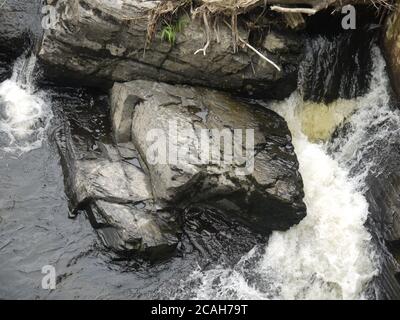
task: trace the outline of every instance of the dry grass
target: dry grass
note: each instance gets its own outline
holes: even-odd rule
[[[258,5],[264,1],[256,0],[200,0],[201,5],[195,10],[206,10],[210,13],[215,14],[223,13],[224,14],[230,14],[234,12],[238,14],[243,13]]]
[[[154,37],[160,19],[168,16],[172,16],[176,14],[180,9],[192,5],[192,0],[167,0],[169,1],[164,1],[154,9],[149,12],[148,20],[147,33],[147,39],[146,43],[149,44]]]
[[[205,32],[205,46],[197,50],[195,54],[202,52],[205,55],[210,44],[212,32],[215,32],[217,23],[222,22],[229,26],[232,32],[232,39],[233,51],[236,52],[238,45],[246,46],[260,55],[262,55],[241,38],[239,37],[238,28],[238,16],[247,12],[257,7],[264,6],[263,14],[267,10],[267,6],[278,2],[266,0],[164,0],[153,10],[149,14],[147,38],[147,43],[150,43],[154,37],[156,31],[159,24],[160,19],[170,18],[179,13],[182,9],[190,11],[193,19],[200,17],[203,21]],[[295,1],[288,0],[289,7],[286,7],[291,10],[313,10],[313,14],[320,10],[324,9],[328,6],[335,6],[340,7],[350,2],[350,0],[323,0],[317,1],[311,0],[308,2],[315,5],[311,8],[297,8],[293,5]],[[388,11],[394,8],[394,0],[354,0],[354,2],[374,5],[378,11]],[[279,5],[285,5],[285,0],[280,0]],[[279,68],[271,61],[270,63],[279,70]],[[230,17],[230,24],[225,20]],[[268,61],[267,57],[262,58]],[[299,4],[301,4],[302,0],[299,0]],[[302,3],[308,3],[306,0]]]
[[[389,8],[387,9],[393,10],[395,7],[394,1],[388,0],[370,0],[374,6],[378,9],[382,7]]]

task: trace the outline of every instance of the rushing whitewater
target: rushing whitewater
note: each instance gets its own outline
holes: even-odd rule
[[[304,133],[300,119],[303,100],[298,92],[293,93],[291,97],[282,102],[271,103],[267,106],[281,114],[287,121],[293,136],[293,141],[300,165],[300,169],[303,179],[308,215],[300,224],[285,232],[273,232],[265,249],[255,248],[245,256],[232,268],[219,267],[205,271],[197,270],[182,286],[196,286],[192,291],[192,297],[201,299],[220,298],[259,299],[358,299],[371,298],[365,294],[370,282],[380,273],[380,258],[369,232],[365,226],[369,214],[367,201],[363,194],[365,190],[365,179],[369,169],[379,167],[374,162],[375,157],[366,155],[376,153],[373,147],[395,137],[394,132],[399,130],[396,124],[400,123],[399,111],[390,109],[387,77],[385,69],[385,62],[378,48],[374,48],[372,52],[374,63],[369,93],[352,101],[357,105],[353,109],[354,113],[344,120],[347,128],[346,134],[326,143],[312,143]]]
[[[262,273],[268,276],[280,298],[289,299],[353,299],[362,297],[364,286],[377,272],[374,264],[373,253],[370,243],[371,237],[364,225],[368,216],[368,204],[361,192],[357,190],[357,185],[349,178],[347,170],[341,167],[327,152],[324,145],[310,143],[308,139],[302,132],[295,111],[303,100],[295,93],[284,105],[280,104],[273,106],[274,110],[280,112],[286,119],[293,135],[293,141],[300,164],[300,171],[304,179],[305,200],[309,214],[299,225],[286,232],[276,232],[272,234],[260,267]]]
[[[45,132],[50,122],[52,115],[49,105],[45,100],[43,93],[35,91],[33,84],[33,76],[36,60],[36,56],[31,56],[28,60],[24,57],[17,60],[14,66],[12,78],[0,84],[0,150],[13,153],[21,153],[36,149],[41,147]]]

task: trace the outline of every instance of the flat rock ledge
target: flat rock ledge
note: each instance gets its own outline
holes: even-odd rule
[[[248,48],[239,48],[238,52],[234,53],[231,30],[223,23],[219,23],[218,31],[210,34],[210,43],[205,55],[201,52],[194,54],[207,43],[203,19],[199,18],[194,20],[185,15],[179,17],[183,27],[176,35],[175,41],[171,43],[162,38],[162,30],[167,26],[160,24],[151,43],[146,42],[150,11],[156,8],[163,1],[134,0],[105,1],[99,0],[72,0],[68,1],[51,1],[56,7],[59,18],[53,26],[45,31],[38,55],[46,72],[46,78],[55,80],[68,79],[71,84],[77,80],[83,85],[110,87],[116,82],[122,82],[140,79],[203,86],[231,92],[278,98],[286,97],[297,87],[297,68],[302,55],[303,42],[300,36],[288,36],[289,31],[270,31],[266,38],[258,41],[257,49],[280,66],[281,72]],[[246,41],[250,41],[248,32],[239,26],[239,36]]]

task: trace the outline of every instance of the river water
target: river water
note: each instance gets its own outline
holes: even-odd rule
[[[68,200],[64,192],[63,175],[54,138],[56,130],[64,122],[61,110],[68,104],[74,113],[74,101],[87,101],[88,106],[94,105],[90,94],[80,90],[60,91],[56,89],[38,90],[33,84],[35,57],[20,58],[16,63],[13,77],[0,84],[0,298],[92,298],[96,299],[137,298],[210,298],[287,299],[351,299],[376,298],[378,289],[370,291],[374,279],[381,271],[381,253],[366,226],[369,210],[364,194],[365,173],[371,163],[360,160],[374,139],[384,140],[387,135],[387,128],[383,127],[371,136],[366,129],[385,116],[400,124],[399,112],[389,109],[388,84],[382,56],[376,48],[372,51],[374,63],[373,76],[368,93],[354,100],[354,113],[349,116],[350,133],[329,142],[312,141],[304,133],[301,120],[304,103],[298,91],[285,101],[266,103],[267,107],[279,112],[287,121],[291,130],[304,182],[308,215],[300,224],[285,232],[274,232],[267,243],[260,243],[234,266],[210,265],[206,268],[199,268],[196,253],[156,265],[150,265],[142,261],[121,261],[103,248],[84,214],[72,220],[68,218]],[[57,289],[50,291],[42,289],[42,268],[47,265],[55,266],[57,274]],[[101,121],[105,121],[108,110],[100,110],[98,116]]]
[[[234,267],[219,266],[205,271],[200,269],[192,273],[184,286],[192,291],[193,297],[201,299],[371,299],[382,297],[382,285],[376,280],[382,272],[382,265],[386,258],[379,243],[373,241],[373,236],[368,228],[369,206],[364,194],[367,189],[365,181],[372,170],[378,170],[380,159],[390,153],[389,149],[380,148],[381,155],[377,151],[379,146],[391,146],[387,142],[398,138],[398,130],[400,123],[400,112],[390,107],[389,83],[386,73],[385,62],[378,48],[374,47],[371,52],[373,60],[372,76],[368,92],[359,98],[348,100],[339,100],[334,105],[314,104],[312,112],[308,110],[309,103],[304,103],[300,92],[295,92],[285,101],[266,103],[266,107],[273,109],[285,118],[290,128],[304,183],[307,217],[287,232],[274,232],[266,245],[253,250],[246,255]],[[319,123],[325,120],[324,127],[330,129],[332,124],[339,125],[338,119],[346,124],[346,134],[340,135],[333,140],[323,141],[315,138],[319,136],[326,137],[325,133],[318,130]],[[347,111],[351,105],[352,114]],[[303,133],[308,132],[313,139]],[[322,117],[327,112],[330,116]]]

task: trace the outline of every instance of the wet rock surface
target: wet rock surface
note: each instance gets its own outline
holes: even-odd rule
[[[400,204],[400,200],[399,196],[400,192],[400,176],[392,169],[393,162],[387,165],[389,166],[383,171],[383,173],[377,176],[372,175],[368,177],[367,182],[370,188],[367,192],[367,197],[373,210],[376,214],[377,220],[376,222],[386,241],[391,242],[395,242],[400,240],[400,218],[398,208]],[[395,159],[398,166],[400,159]]]
[[[237,262],[243,254],[250,250],[254,245],[264,242],[265,238],[254,233],[251,229],[236,221],[224,217],[222,213],[210,209],[190,208],[183,209],[172,206],[162,206],[153,199],[149,176],[142,171],[140,156],[131,142],[113,143],[110,133],[108,101],[104,95],[88,93],[84,90],[69,89],[65,94],[63,90],[56,92],[54,99],[63,107],[60,115],[63,125],[56,131],[56,139],[61,155],[67,193],[70,199],[70,210],[73,217],[85,214],[105,247],[118,254],[119,258],[128,259],[141,257],[155,262],[174,256],[182,257],[189,261],[195,257],[203,267],[215,263],[230,264]],[[220,253],[223,247],[226,253]]]
[[[145,165],[145,170],[149,173],[154,196],[158,201],[182,207],[192,205],[215,208],[231,214],[246,225],[266,235],[272,230],[284,230],[299,222],[305,215],[302,180],[298,170],[298,163],[291,142],[291,137],[285,121],[275,113],[256,105],[252,106],[237,101],[226,95],[205,89],[176,86],[145,81],[135,81],[128,83],[114,85],[111,99],[114,133],[118,140],[130,137],[137,148]],[[229,153],[229,138],[233,139],[235,130],[242,130],[240,137],[230,141],[236,151],[231,150],[230,156],[241,155],[233,161],[221,162],[222,157]],[[206,133],[210,154],[203,155],[201,136]],[[246,130],[252,130],[255,142],[247,148],[248,138]],[[162,149],[153,150],[161,158],[153,159],[152,149],[158,145]],[[131,122],[127,117],[120,117],[121,114],[132,114]],[[166,154],[173,149],[177,154]],[[157,137],[164,137],[166,140],[159,141]]]
[[[376,121],[372,122],[365,133],[366,141],[362,141],[362,147],[349,163],[351,168],[350,175],[355,176],[362,174],[366,175],[363,190],[369,205],[369,214],[366,225],[373,239],[374,244],[380,253],[380,272],[371,283],[377,284],[379,294],[378,299],[385,299],[396,300],[400,299],[400,283],[399,279],[400,267],[398,256],[400,233],[400,218],[398,209],[400,205],[400,177],[397,169],[400,165],[398,134],[398,113],[389,107],[379,115],[375,116]],[[337,130],[333,139],[344,140],[352,133],[351,125],[345,124]],[[331,150],[336,152],[344,146],[339,144]],[[385,101],[390,107],[395,101]],[[375,136],[381,130],[381,135]]]
[[[286,125],[276,114],[237,102],[222,94],[206,90],[177,87],[147,88],[146,95],[132,94],[129,85],[117,94],[112,115],[116,141],[112,140],[108,120],[107,99],[103,96],[88,96],[78,91],[76,105],[71,106],[71,97],[67,94],[63,103],[62,127],[56,134],[73,216],[79,214],[72,223],[61,221],[67,213],[57,158],[47,147],[24,156],[26,163],[5,159],[1,171],[5,174],[0,222],[1,277],[0,296],[22,298],[94,298],[169,298],[176,293],[176,283],[192,273],[198,263],[203,267],[231,267],[247,252],[257,245],[264,246],[265,238],[254,233],[254,227],[268,236],[271,229],[285,229],[298,222],[304,215],[305,208],[302,202],[302,184]],[[115,17],[98,5],[100,1],[71,1],[71,10],[81,7],[89,12],[84,23],[92,24],[89,18],[94,11],[94,18],[110,24],[99,32],[89,28],[79,28],[67,19],[65,32],[84,33],[84,47],[70,39],[65,43],[50,31],[48,41],[54,41],[54,55],[45,64],[57,77],[68,73],[61,67],[65,63],[70,71],[86,84],[105,85],[115,80],[123,81],[138,77],[181,83],[185,82],[210,86],[235,92],[243,85],[247,93],[265,92],[267,97],[283,97],[295,87],[292,75],[297,70],[294,61],[300,47],[296,41],[292,44],[278,34],[270,33],[262,46],[285,66],[285,75],[272,74],[252,53],[230,55],[224,60],[216,48],[210,47],[210,56],[198,63],[192,61],[192,52],[204,44],[197,38],[187,45],[188,39],[199,32],[201,26],[195,23],[187,27],[173,48],[159,41],[156,48],[167,47],[167,53],[151,49],[150,61],[127,55],[113,41],[118,34],[124,34],[126,26],[118,21],[122,30],[113,29]],[[151,168],[145,152],[146,142],[136,121],[147,129],[156,127],[172,117],[193,130],[197,128],[231,129],[249,123],[262,133],[256,136],[256,169],[249,181],[239,179],[218,166],[191,166],[163,169]],[[398,176],[394,173],[398,160],[387,157],[395,166],[383,164],[384,173],[370,176],[367,181],[370,186],[367,196],[370,204],[379,215],[376,221],[391,251],[398,257]],[[60,272],[57,278],[57,291],[44,294],[42,290],[36,290],[41,279],[40,268],[49,262],[54,263]],[[397,266],[393,261],[382,264],[382,284],[389,299],[400,295],[392,269]],[[103,245],[119,254],[110,259],[96,243],[91,228],[85,228],[84,212],[87,216]],[[160,266],[149,265],[141,259],[142,255],[153,261],[175,256]],[[105,48],[99,48],[93,36],[105,35]],[[10,75],[8,63],[0,65],[0,74]],[[128,1],[107,2],[111,12],[120,4]],[[155,1],[136,1],[150,8]],[[227,35],[223,42],[226,50],[231,43]],[[0,61],[8,61],[9,52],[3,56],[0,51]],[[257,288],[257,277],[252,277],[250,284]],[[32,275],[28,289],[25,275]],[[141,147],[142,152],[138,152],[132,142]],[[139,26],[128,21],[129,28]],[[161,56],[164,61],[159,65],[157,59]],[[278,214],[265,217],[266,212]],[[129,29],[129,37],[136,32]],[[194,76],[187,81],[187,73]],[[63,100],[62,93],[56,98]],[[208,65],[211,58],[214,66]]]
[[[183,244],[186,252],[197,251],[200,255],[199,263],[204,267],[211,265],[216,262],[225,266],[231,266],[238,262],[244,255],[256,246],[266,242],[267,237],[256,234],[249,228],[234,219],[227,217],[224,213],[217,210],[203,209],[197,207],[193,207],[187,209],[184,215],[184,239]]]
[[[388,154],[386,160],[381,163],[381,167],[367,177],[366,182],[368,186],[366,193],[366,197],[369,203],[371,214],[369,218],[368,224],[376,241],[382,245],[383,258],[382,268],[383,270],[380,276],[380,282],[384,289],[387,299],[400,299],[400,261],[399,257],[400,243],[400,218],[398,209],[400,205],[400,177],[397,169],[400,163],[399,153],[394,150],[399,149],[399,144],[392,145],[393,151]]]
[[[397,6],[397,8],[389,17],[386,22],[386,29],[384,37],[384,46],[387,60],[392,80],[392,84],[398,96],[400,96],[400,6]]]
[[[326,38],[322,36],[318,36],[314,39],[307,39],[307,45],[311,47],[305,55],[305,58],[299,71],[299,78],[303,80],[301,84],[304,99],[316,102],[330,103],[339,98],[348,99],[353,99],[366,93],[368,89],[372,64],[370,52],[373,44],[373,32],[367,29],[369,27],[362,27],[359,31],[343,35],[336,35]],[[334,50],[345,46],[348,50]],[[316,67],[319,72],[314,72]]]
[[[92,224],[105,246],[122,255],[142,254],[152,259],[156,260],[173,253],[179,240],[176,221],[172,215],[167,212],[158,212],[154,205],[149,180],[135,160],[136,151],[132,145],[124,144],[119,147],[107,140],[107,130],[108,122],[106,117],[108,105],[106,100],[100,101],[83,101],[88,104],[82,106],[88,110],[74,108],[70,110],[77,118],[67,118],[58,134],[57,142],[61,153],[67,192],[70,197],[71,213],[75,215],[83,211],[87,213]],[[92,134],[93,130],[98,130],[97,134]],[[101,122],[104,126],[101,131]],[[77,103],[81,104],[80,98]]]
[[[87,141],[85,151],[100,150],[94,142],[108,142],[110,135],[109,116],[107,110],[107,97],[102,94],[91,90],[70,88],[45,88],[54,110],[54,118],[48,132],[48,142],[44,142],[43,147],[24,154],[16,160],[12,154],[0,158],[0,174],[2,178],[0,204],[0,297],[10,299],[168,299],[180,297],[180,283],[190,277],[191,273],[200,267],[211,268],[221,264],[234,264],[259,238],[254,233],[240,225],[231,229],[232,223],[222,223],[220,228],[217,220],[202,215],[198,218],[190,211],[184,220],[201,227],[201,235],[196,238],[200,245],[195,247],[183,230],[180,243],[173,254],[168,250],[154,251],[153,255],[131,254],[113,250],[105,245],[99,228],[94,228],[89,221],[90,213],[82,209],[74,219],[69,219],[68,198],[65,193],[61,164],[64,171],[68,170],[63,156],[60,160],[59,152],[54,140],[63,139],[64,122],[67,121],[75,137]],[[57,290],[42,290],[41,283],[43,276],[40,269],[49,263],[57,269]],[[119,152],[132,163],[137,164],[129,144],[119,144]],[[172,257],[153,264],[154,258],[164,257],[166,253]],[[229,256],[211,250],[223,247],[229,254]],[[185,213],[180,211],[180,216],[184,217]],[[205,237],[202,243],[198,237]],[[68,176],[64,175],[64,179],[67,183]],[[203,256],[202,252],[206,252],[207,256]],[[200,246],[205,248],[200,252]],[[183,229],[190,227],[184,225]],[[220,244],[224,240],[224,246]]]
[[[237,53],[233,53],[232,32],[225,24],[221,23],[217,33],[213,33],[206,55],[201,52],[194,55],[197,50],[204,47],[206,40],[202,19],[192,20],[184,15],[181,19],[184,26],[176,35],[176,41],[172,44],[161,38],[163,25],[156,30],[155,38],[150,44],[146,44],[146,38],[149,12],[162,1],[109,1],[89,0],[79,1],[75,0],[67,3],[59,3],[58,8],[60,20],[53,29],[46,30],[39,55],[47,72],[47,78],[79,80],[82,85],[111,86],[116,81],[121,82],[139,79],[155,80],[165,82],[198,85],[231,91],[277,98],[285,97],[296,88],[297,65],[301,56],[302,40],[298,38],[293,42],[281,42],[285,47],[278,50],[274,46],[276,39],[267,40],[258,49],[283,67],[281,73],[251,50],[241,49]],[[239,26],[239,35],[245,40],[248,36],[243,28]]]

